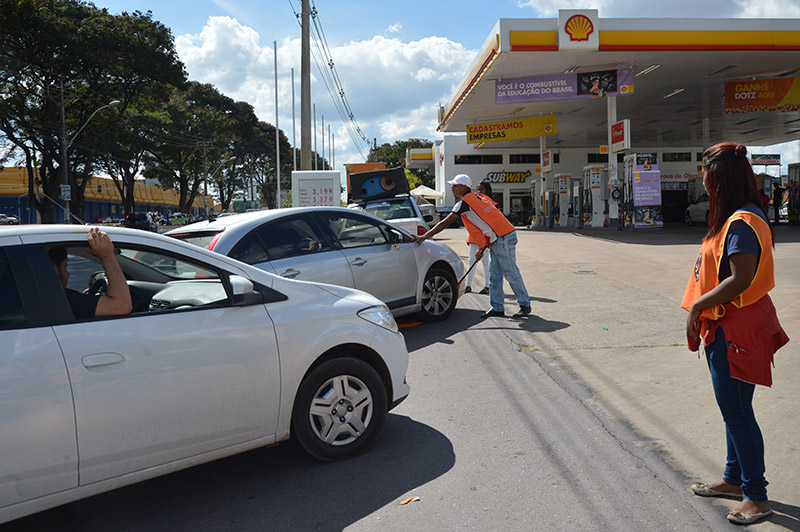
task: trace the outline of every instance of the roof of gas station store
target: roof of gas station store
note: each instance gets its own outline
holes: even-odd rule
[[[710,142],[731,141],[749,145],[765,146],[800,139],[800,112],[724,113],[724,82],[800,76],[800,19],[597,19],[599,45],[595,51],[566,51],[559,43],[559,19],[500,19],[491,32],[461,85],[448,105],[440,110],[439,130],[445,132],[463,132],[469,124],[500,121],[552,114],[558,115],[558,134],[545,137],[547,148],[597,148],[608,143],[606,98],[578,99],[517,104],[495,105],[495,82],[509,79],[615,69],[632,68],[636,75],[633,93],[616,97],[617,120],[630,119],[631,148],[703,146],[703,118],[709,118]],[[487,148],[539,148],[537,137],[486,143]]]

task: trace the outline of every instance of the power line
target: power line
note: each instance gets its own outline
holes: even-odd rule
[[[346,129],[360,155],[367,161],[368,156],[363,150],[363,144],[369,142],[355,119],[354,114],[348,101],[329,49],[316,6],[312,2],[311,17],[312,23],[310,28],[314,34],[313,42],[316,49],[312,54],[321,78]],[[298,24],[301,24],[299,14],[290,0],[289,4],[298,20]]]

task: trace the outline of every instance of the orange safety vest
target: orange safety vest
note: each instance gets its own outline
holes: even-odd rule
[[[496,204],[491,198],[481,194],[471,192],[466,194],[461,198],[477,216],[487,223],[497,236],[506,236],[515,230],[514,226],[508,221],[499,209],[497,209]],[[465,213],[461,215],[464,224],[468,231],[468,237],[467,242],[475,243],[483,248],[490,244],[489,239],[478,227],[469,220]]]
[[[741,210],[731,215],[720,233],[713,238],[704,242],[694,266],[680,306],[688,311],[696,299],[719,285],[719,270],[725,247],[726,238],[731,224],[737,220],[742,220],[753,229],[758,239],[761,250],[761,255],[755,275],[749,287],[730,303],[738,308],[754,304],[766,295],[774,286],[774,264],[772,252],[772,239],[768,224],[757,214]],[[703,310],[700,315],[701,324],[704,320],[718,320],[725,316],[725,305],[718,305]],[[707,328],[702,326],[703,331]]]
[[[478,245],[482,250],[490,244],[488,237],[473,223],[469,219],[468,217],[462,216],[463,223],[468,232],[467,243],[473,243]],[[486,199],[492,203],[495,207],[497,204],[494,200],[484,195],[478,193],[474,193],[482,199]]]

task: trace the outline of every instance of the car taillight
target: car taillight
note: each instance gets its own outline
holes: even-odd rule
[[[207,249],[213,251],[213,250],[219,239],[222,233],[219,233],[212,241],[207,247]]]
[[[424,227],[418,224],[417,229],[418,236],[420,236],[424,235],[427,231],[428,230]]]

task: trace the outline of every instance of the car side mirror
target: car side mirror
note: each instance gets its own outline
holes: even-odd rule
[[[390,243],[394,244],[403,242],[403,235],[395,230],[391,229],[388,233],[389,233],[389,239]]]
[[[265,303],[263,294],[255,289],[253,282],[241,276],[231,275],[229,278],[233,294],[233,306],[246,306]]]
[[[432,215],[428,214],[429,215],[424,215],[423,218],[425,222],[430,222],[434,220],[434,218]]]

